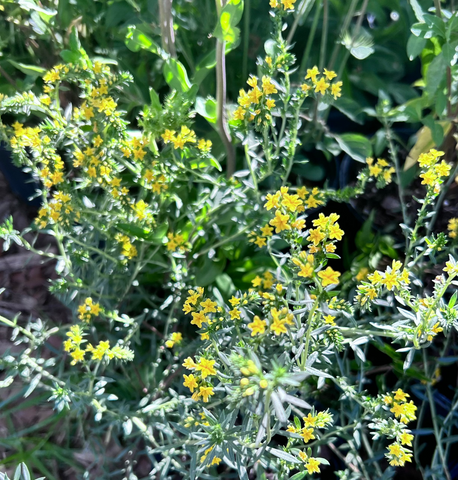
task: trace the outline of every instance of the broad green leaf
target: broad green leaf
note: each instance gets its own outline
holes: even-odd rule
[[[213,34],[214,37],[229,44],[235,44],[239,38],[240,34],[240,30],[237,26],[241,19],[243,14],[244,3],[243,0],[229,0],[227,4],[223,8],[218,22]]]
[[[334,137],[342,150],[355,160],[360,162],[365,163],[366,159],[372,155],[372,147],[370,141],[365,137],[361,135],[349,133]]]
[[[169,58],[164,64],[163,69],[164,78],[168,84],[171,88],[176,90],[181,93],[189,91],[192,85],[189,80],[186,70],[182,63],[178,61],[173,58]]]
[[[422,119],[424,125],[430,129],[432,137],[433,142],[437,145],[441,145],[443,141],[444,137],[444,131],[440,123],[436,121],[432,115],[429,115]]]
[[[8,62],[14,66],[16,68],[25,74],[28,75],[36,77],[44,75],[46,73],[46,69],[37,66],[31,65],[27,65],[22,63],[18,63],[12,60],[8,60]]]
[[[442,52],[434,58],[430,64],[427,71],[426,76],[426,90],[429,95],[434,95],[442,82],[445,81],[446,66],[447,66]]]
[[[216,124],[217,120],[217,104],[215,99],[211,97],[207,97],[205,100],[203,97],[197,97],[195,106],[195,110],[211,124]]]
[[[414,60],[422,51],[424,48],[426,44],[426,39],[416,36],[412,34],[409,38],[409,39],[407,43],[407,54],[409,58],[410,61]]]
[[[419,0],[409,0],[409,2],[416,17],[419,22],[424,22],[424,13],[418,1]]]
[[[127,47],[133,52],[137,52],[142,49],[144,49],[156,54],[159,54],[159,48],[152,38],[145,33],[139,28],[135,26],[129,26],[128,31],[125,42]]]

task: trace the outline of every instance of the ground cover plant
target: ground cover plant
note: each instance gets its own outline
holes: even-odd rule
[[[2,463],[13,478],[31,478],[29,470],[48,478],[239,478],[243,479],[362,478],[456,478],[457,402],[456,367],[458,213],[453,202],[458,171],[455,138],[458,23],[453,2],[345,2],[278,0],[263,2],[233,0],[209,6],[199,19],[199,3],[161,1],[157,3],[113,2],[107,7],[98,2],[5,3],[3,21],[13,39],[31,32],[35,45],[17,54],[17,42],[8,44],[15,59],[2,64],[1,135],[14,163],[32,178],[40,205],[31,226],[20,232],[10,217],[0,227],[4,251],[21,246],[56,267],[48,287],[70,312],[63,319],[0,316],[10,339],[1,359]],[[50,412],[36,425],[14,432],[14,413],[31,406]],[[37,64],[37,50],[46,47],[56,64]],[[199,33],[199,23],[209,21],[211,40]],[[263,37],[252,59],[250,49],[254,34]],[[87,6],[97,14],[78,17]],[[120,26],[119,11],[127,20]]]

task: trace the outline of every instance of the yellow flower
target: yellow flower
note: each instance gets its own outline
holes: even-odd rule
[[[341,274],[339,272],[335,271],[330,267],[327,267],[323,272],[323,270],[318,273],[318,275],[322,280],[322,286],[325,287],[329,285],[338,284],[339,282],[338,278]]]
[[[206,299],[205,301],[201,302],[200,306],[204,308],[203,313],[212,313],[216,312],[216,309],[217,303],[210,300],[211,299]]]
[[[338,224],[334,224],[336,225],[331,225],[329,228],[329,237],[332,239],[336,239],[340,241],[341,240],[343,235],[344,235],[344,231],[340,229]]]
[[[199,311],[201,312],[192,312],[192,315],[193,319],[190,323],[197,326],[198,328],[202,328],[202,323],[208,323],[208,319],[205,315],[203,311]]]
[[[273,228],[266,224],[265,226],[260,229],[263,236],[267,237],[272,236]]]
[[[192,370],[196,368],[197,366],[197,365],[191,357],[187,357],[189,358],[186,358],[182,365],[183,366],[189,370]]]
[[[396,392],[392,392],[396,395],[394,395],[394,400],[403,402],[407,401],[407,397],[409,397],[409,394],[403,392],[403,390],[399,388]]]
[[[434,185],[437,179],[437,175],[435,174],[433,170],[428,170],[428,171],[420,175],[420,177],[424,180],[420,183],[422,184],[430,186]]]
[[[209,397],[214,395],[213,388],[212,386],[208,386],[208,387],[201,386],[199,392],[198,396],[203,398],[203,400],[206,404],[208,401]]]
[[[310,457],[305,465],[305,466],[307,470],[310,475],[313,473],[318,473],[320,472],[319,465],[320,464],[319,462],[316,458]]]
[[[274,85],[271,81],[271,78],[263,75],[262,80],[262,89],[264,94],[267,95],[277,93],[277,90]]]
[[[191,393],[193,393],[195,388],[199,387],[198,386],[197,382],[193,374],[189,374],[191,375],[183,375],[183,376],[185,380],[183,384],[186,387],[190,389]]]
[[[314,84],[316,82],[316,78],[320,73],[316,65],[311,69],[307,69],[307,73],[305,77],[305,79],[309,79],[310,78]]]
[[[237,298],[233,296],[231,297],[233,298],[229,299],[229,303],[233,306],[231,307],[235,307],[240,304],[241,299],[239,298]]]
[[[314,431],[313,428],[304,428],[301,433],[300,435],[302,436],[305,443],[307,443],[311,440],[315,439],[315,437],[313,434]]]
[[[334,97],[334,99],[341,97],[341,92],[342,82],[340,81],[331,85],[331,93]]]
[[[271,326],[270,327],[271,331],[273,331],[277,336],[281,334],[282,333],[287,333],[287,330],[285,325],[285,321],[277,318],[275,318]]]
[[[370,176],[372,176],[376,177],[382,172],[382,168],[378,165],[377,164],[375,165],[370,165],[369,168],[369,172]]]
[[[313,243],[316,247],[325,237],[325,235],[323,232],[320,228],[315,228],[317,229],[311,229],[309,233],[309,235],[307,239],[308,241]]]
[[[334,321],[335,319],[335,317],[331,315],[328,315],[323,317],[325,321],[325,323],[331,325],[331,326],[335,326],[336,325]]]
[[[289,218],[289,216],[285,214],[285,215],[281,214],[281,213],[278,209],[275,213],[275,218],[269,221],[270,225],[271,225],[276,228],[275,233],[279,233],[284,230],[291,230],[291,226],[288,224]]]
[[[414,437],[413,435],[406,432],[404,432],[400,435],[400,439],[403,446],[404,445],[412,446],[412,444],[411,442]]]
[[[266,245],[266,240],[265,238],[261,236],[257,236],[254,242],[259,248],[261,248]]]
[[[294,195],[284,194],[282,200],[282,205],[286,208],[292,212],[295,212],[300,205],[302,205],[302,201],[300,200],[298,195]]]
[[[318,92],[322,94],[323,95],[325,94],[330,85],[326,82],[324,77],[322,77],[315,85],[315,92]]]
[[[327,79],[327,80],[331,81],[333,78],[337,77],[337,75],[334,71],[330,71],[325,68],[323,72]]]
[[[389,272],[385,273],[385,277],[381,280],[381,283],[385,285],[387,289],[391,291],[394,288],[399,286],[399,284],[398,273],[395,271],[391,271],[393,272]]]
[[[235,309],[229,311],[229,313],[231,320],[237,319],[241,319],[240,318],[241,311],[236,308],[233,308]]]
[[[212,375],[216,375],[216,371],[214,367],[215,361],[216,360],[208,360],[202,357],[199,363],[195,368],[199,371],[201,372],[202,379],[204,379],[208,376]]]
[[[279,206],[280,192],[276,192],[274,195],[270,194],[267,194],[266,198],[267,200],[265,207],[268,211],[269,210],[273,208],[278,208]]]
[[[84,361],[84,357],[85,351],[78,348],[77,348],[72,352],[71,351],[70,355],[73,359],[74,360],[70,363],[73,365],[74,365],[80,361]]]
[[[281,0],[281,4],[283,4],[285,10],[294,10],[294,3],[296,3],[296,0]]]
[[[258,334],[262,334],[266,331],[265,330],[267,324],[265,320],[261,320],[258,316],[253,317],[253,322],[248,324],[247,326],[252,332],[251,331],[251,336],[255,336]]]

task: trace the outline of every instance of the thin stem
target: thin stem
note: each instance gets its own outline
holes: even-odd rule
[[[442,18],[442,12],[440,2],[440,0],[434,0],[435,11],[436,15],[440,18]]]
[[[432,232],[438,217],[443,201],[444,201],[450,187],[453,182],[458,174],[458,163],[455,168],[446,183],[441,190],[441,192],[435,207],[435,211],[434,215],[429,223],[427,228],[428,234]]]
[[[343,22],[340,32],[341,36],[346,32],[350,24],[352,18],[355,12],[358,0],[352,0],[352,1]],[[332,70],[337,58],[339,51],[341,47],[341,42],[337,41],[334,47],[329,64],[329,69]]]
[[[315,0],[307,1],[309,0],[304,0],[301,4],[300,8],[297,13],[295,17],[294,21],[292,25],[286,41],[290,45],[292,41],[300,20],[303,19],[304,22],[308,15],[312,8],[313,8],[313,4]]]
[[[218,38],[216,48],[216,75],[217,91],[216,95],[217,105],[217,118],[218,132],[226,150],[227,162],[227,177],[230,178],[235,171],[236,165],[236,161],[235,150],[231,139],[227,122],[226,101],[226,79],[225,56],[225,42],[221,42]],[[216,4],[218,20],[219,23],[222,9],[227,1],[225,0],[216,0]]]
[[[319,67],[320,72],[326,63],[325,61],[326,57],[327,37],[328,33],[328,29],[329,7],[328,0],[323,0],[323,24],[321,40],[320,52]]]
[[[408,217],[407,210],[404,198],[404,192],[401,177],[401,169],[398,156],[396,147],[393,141],[391,130],[387,121],[384,119],[384,124],[388,143],[389,147],[389,152],[392,160],[395,165],[397,179],[398,185],[398,192],[400,200],[402,212],[403,219],[403,223],[407,226],[409,221]],[[406,248],[408,245],[408,237],[407,232],[404,232],[406,239]]]
[[[322,4],[322,0],[318,0],[316,5],[316,9],[315,14],[310,32],[308,38],[306,46],[301,62],[299,72],[299,76],[300,74],[301,78],[305,71],[307,63],[309,59],[310,53],[315,35],[319,20]]]
[[[172,57],[176,58],[175,38],[174,33],[172,11],[172,0],[159,0],[159,9],[161,32],[162,46],[165,51]]]
[[[244,9],[244,34],[243,58],[242,77],[244,82],[248,76],[248,56],[250,33],[250,18],[251,0],[245,0]]]
[[[249,153],[249,148],[248,143],[245,143],[244,148],[246,161],[248,166],[255,190],[258,192],[258,186],[257,182],[256,175],[252,167],[251,159]]]
[[[319,296],[315,302],[309,314],[307,321],[308,326],[307,324],[306,340],[304,349],[302,353],[300,367],[301,371],[305,370],[307,358],[308,358],[308,354],[309,348],[312,329],[312,321],[319,304]]]
[[[432,421],[433,425],[434,433],[436,440],[437,447],[441,461],[443,470],[447,480],[451,480],[450,474],[448,470],[447,464],[442,445],[441,438],[439,431],[437,414],[436,413],[434,400],[430,383],[428,382],[426,386]],[[428,376],[426,349],[423,349],[423,359],[425,372],[425,376],[429,377]]]

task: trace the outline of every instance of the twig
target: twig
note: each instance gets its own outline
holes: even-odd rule
[[[235,171],[236,164],[235,151],[230,135],[227,123],[226,100],[226,81],[225,58],[225,42],[217,39],[216,52],[216,74],[217,92],[216,96],[217,104],[217,118],[218,132],[226,150],[227,162],[227,177],[230,178]],[[216,0],[216,4],[218,19],[219,23],[222,7],[224,7],[226,0]]]

